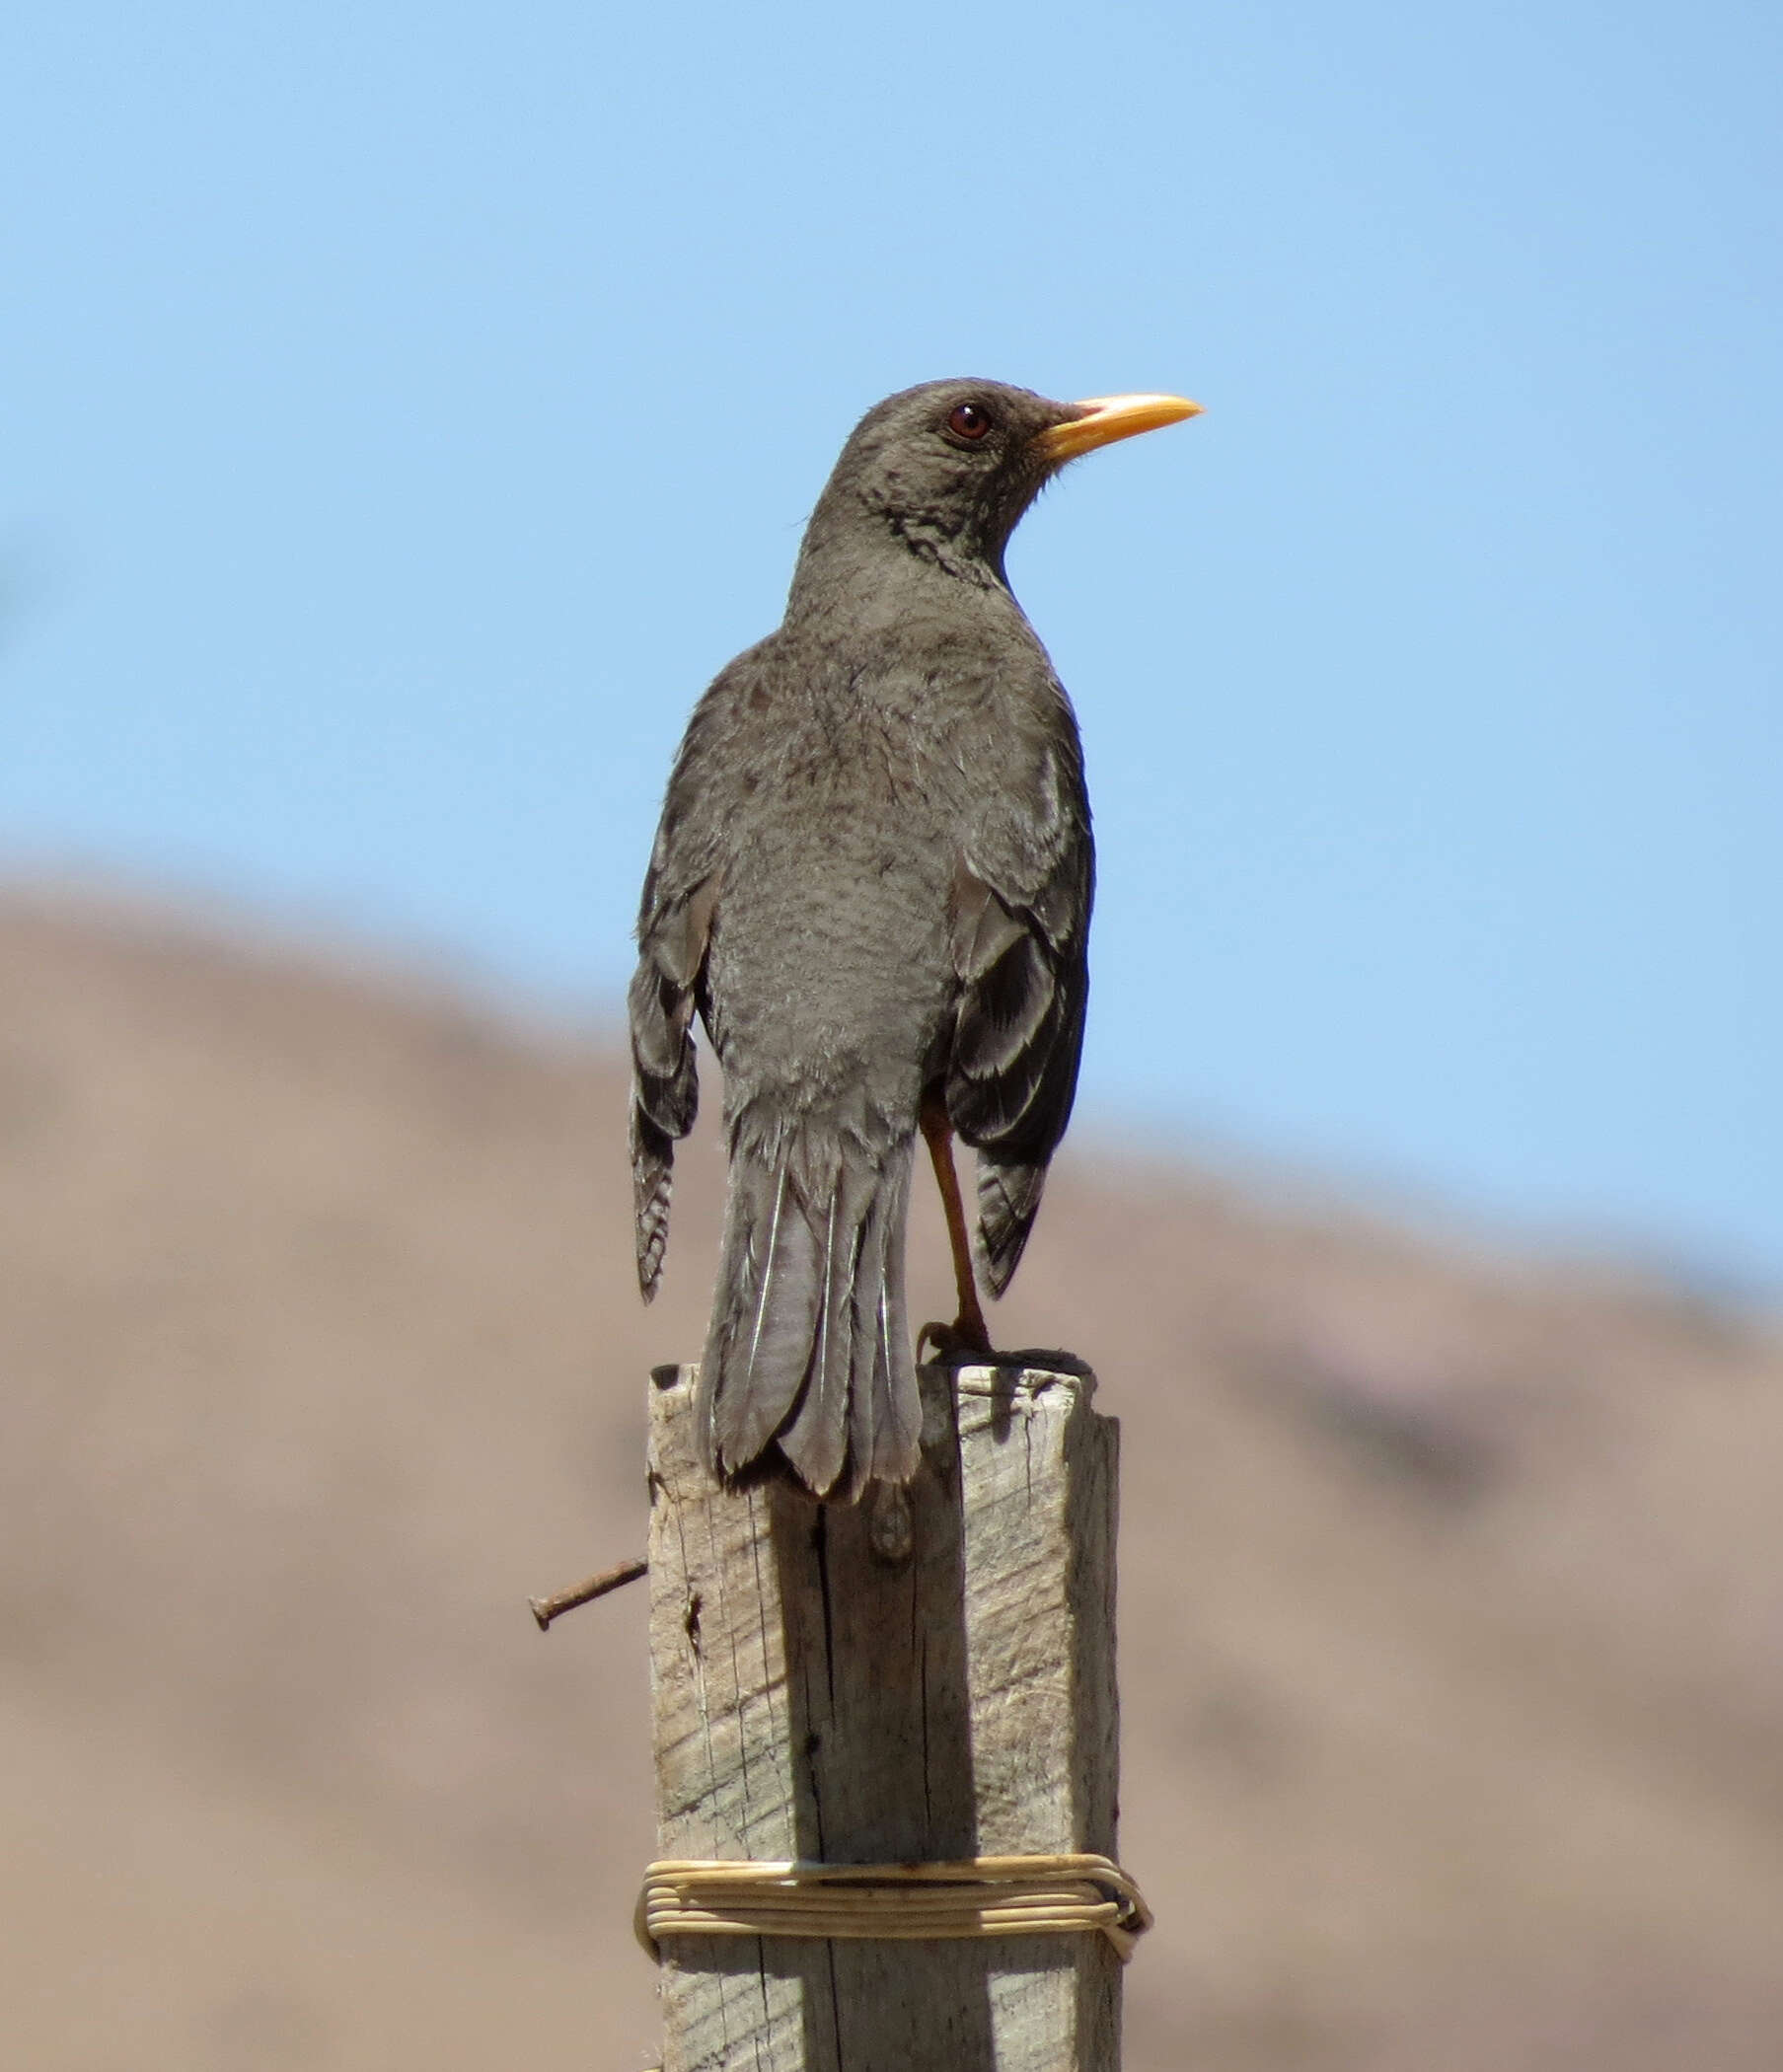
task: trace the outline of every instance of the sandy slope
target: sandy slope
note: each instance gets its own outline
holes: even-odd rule
[[[0,906],[0,1993],[15,2061],[51,2072],[494,2066],[638,2068],[654,2061],[651,1972],[629,1939],[630,1895],[650,1847],[641,1604],[618,1598],[540,1639],[523,1598],[642,1546],[640,1410],[646,1367],[698,1350],[717,1201],[709,1144],[689,1160],[664,1298],[646,1313],[631,1291],[619,1072],[606,1054],[525,1030],[425,987],[124,913],[17,897]],[[1070,1343],[1096,1363],[1128,1442],[1122,1541],[1127,1853],[1161,1916],[1130,1978],[1131,2072],[1485,2072],[1511,2065],[1770,2072],[1783,2055],[1783,1359],[1767,1333],[1632,1279],[1492,1259],[1078,1151],[1000,1322],[1008,1343]],[[938,1239],[924,1222],[919,1314],[941,1305]]]

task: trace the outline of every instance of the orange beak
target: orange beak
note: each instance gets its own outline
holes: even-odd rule
[[[1082,415],[1043,431],[1036,442],[1044,458],[1057,465],[1098,447],[1200,414],[1203,407],[1186,399],[1165,395],[1139,394],[1087,400],[1074,406]]]

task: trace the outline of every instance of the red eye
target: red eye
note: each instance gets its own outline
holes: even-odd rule
[[[947,420],[948,429],[958,437],[975,441],[983,438],[992,427],[992,420],[988,412],[975,404],[966,403],[958,406],[951,411]]]

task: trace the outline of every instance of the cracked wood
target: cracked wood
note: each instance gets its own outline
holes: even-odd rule
[[[1112,1607],[1117,1427],[1091,1410],[1089,1378],[1034,1369],[924,1369],[924,1466],[906,1494],[880,1491],[857,1506],[819,1503],[781,1481],[719,1492],[697,1463],[691,1431],[691,1369],[665,1373],[652,1396],[650,1584],[660,1856],[840,1862],[942,1861],[987,1854],[1115,1849],[1117,1717]],[[664,2072],[1114,2072],[1118,2059],[1119,1964],[1101,1936],[917,1942],[674,1937],[663,1950]]]

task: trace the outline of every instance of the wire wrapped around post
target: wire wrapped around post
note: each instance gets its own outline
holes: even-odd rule
[[[930,1940],[1011,1935],[1099,1933],[1126,1962],[1140,1936],[1153,1924],[1150,1910],[1133,1880],[1106,1856],[1080,1853],[976,1859],[952,1864],[835,1865],[668,1859],[649,1866],[634,1917],[636,1933],[646,1952],[660,1961],[662,1939],[678,1935],[769,1936],[867,1940]]]

